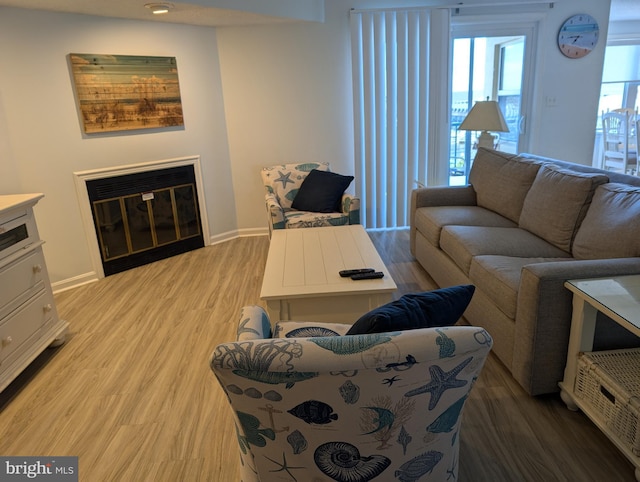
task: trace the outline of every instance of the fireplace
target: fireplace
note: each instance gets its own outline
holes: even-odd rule
[[[106,172],[75,173],[83,180],[102,272],[107,276],[135,267],[203,247],[205,238],[203,227],[202,205],[198,198],[199,163],[161,162],[113,169]]]

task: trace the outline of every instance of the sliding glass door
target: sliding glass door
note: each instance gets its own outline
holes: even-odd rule
[[[465,131],[458,130],[460,125],[475,102],[489,99],[497,101],[509,128],[509,132],[492,132],[495,136],[494,149],[517,154],[520,150],[526,135],[526,115],[530,96],[525,89],[532,84],[529,80],[531,60],[531,38],[534,30],[532,26],[507,29],[493,25],[483,24],[453,28],[452,48],[449,171],[449,184],[454,185],[466,184],[472,161],[477,150],[479,132]]]
[[[459,125],[475,102],[488,98],[498,101],[510,130],[501,134],[494,147],[511,152],[518,152],[527,145],[526,112],[531,112],[529,91],[536,23],[515,21],[513,16],[496,17],[490,8],[483,13],[454,18],[448,9],[404,9],[352,10],[350,16],[354,98],[356,191],[362,202],[361,221],[368,229],[404,227],[409,224],[409,206],[412,190],[415,185],[465,184],[477,146],[477,132],[460,132]]]

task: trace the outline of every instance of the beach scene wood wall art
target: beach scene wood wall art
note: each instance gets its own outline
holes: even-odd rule
[[[172,127],[184,125],[176,59],[171,57],[114,55],[84,54],[73,53],[69,56],[78,105],[84,130],[86,134],[131,130]]]

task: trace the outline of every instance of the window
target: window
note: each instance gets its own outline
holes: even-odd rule
[[[638,87],[640,83],[640,45],[611,45],[606,47],[601,90],[598,114],[622,108],[626,108],[636,111],[640,106],[640,99],[638,95]]]
[[[616,110],[625,109],[632,113],[640,112],[640,40],[630,40],[631,44],[610,44],[606,47],[600,96],[599,100],[593,160],[592,165],[598,167],[603,167],[604,157],[604,152],[602,128],[602,114]]]

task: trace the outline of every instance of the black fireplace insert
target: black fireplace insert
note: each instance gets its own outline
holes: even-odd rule
[[[199,248],[204,246],[194,169],[192,165],[187,165],[91,180],[86,181],[105,276],[113,274]]]

